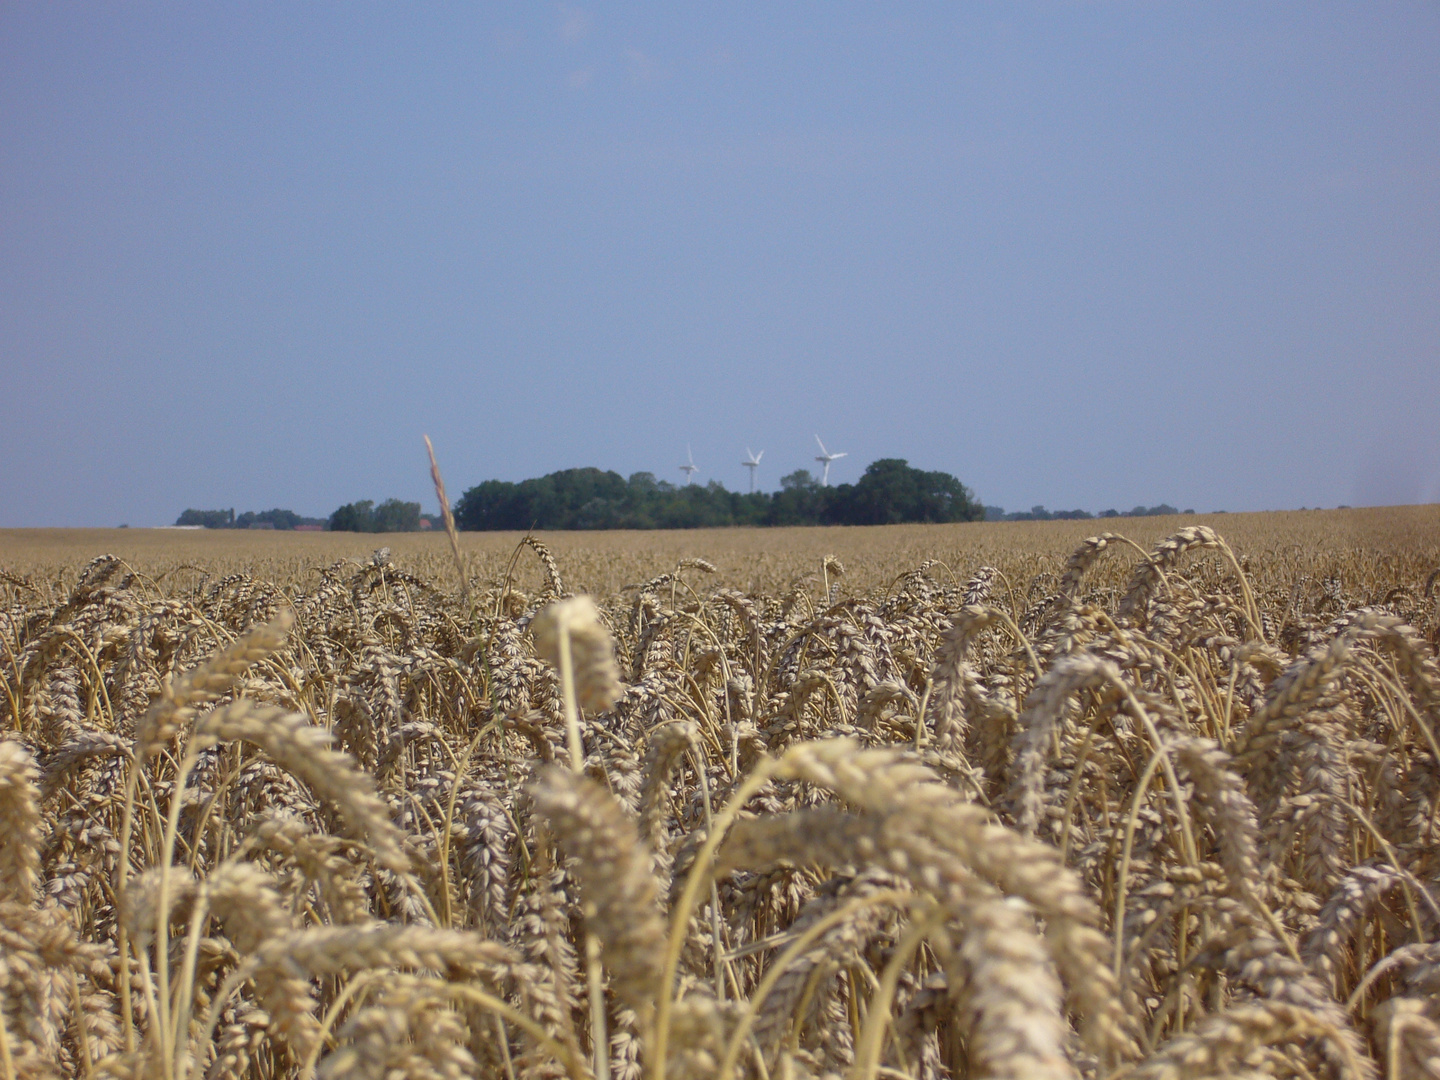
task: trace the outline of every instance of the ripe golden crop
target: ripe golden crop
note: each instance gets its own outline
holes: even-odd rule
[[[0,816],[0,1077],[237,1077],[755,1078],[1136,1077],[1433,1075],[1440,1057],[1440,863],[1435,854],[1440,811],[1440,509],[1117,520],[1120,537],[1092,522],[542,536],[385,537],[264,533],[0,533]]]

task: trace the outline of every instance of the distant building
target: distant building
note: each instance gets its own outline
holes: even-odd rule
[[[427,531],[433,529],[433,524],[430,518],[424,517],[420,517],[418,524],[420,531]]]
[[[294,527],[294,531],[324,531],[324,525],[320,524],[299,524]]]

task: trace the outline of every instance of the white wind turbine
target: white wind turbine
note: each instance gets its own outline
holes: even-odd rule
[[[677,467],[686,474],[686,485],[688,486],[691,482],[694,472],[698,471],[698,467],[694,463],[690,445],[687,442],[687,464]]]
[[[823,464],[821,486],[828,486],[828,472],[832,461],[847,456],[847,452],[838,452],[832,453],[827,450],[817,434],[815,436],[817,443],[820,447],[821,454],[814,459]]]
[[[755,486],[756,470],[765,451],[763,449],[757,454],[753,453],[747,446],[747,459],[741,463],[742,465],[750,470],[750,493],[754,494]]]

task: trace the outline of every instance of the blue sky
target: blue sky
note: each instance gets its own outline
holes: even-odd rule
[[[813,462],[815,432],[840,451],[831,481],[850,481],[879,456],[955,473],[989,504],[1099,509],[1157,502],[1230,510],[1440,501],[1440,7],[1432,3],[1065,3],[1030,4],[400,5],[3,4],[0,23],[0,526],[166,524],[187,506],[327,512],[351,499],[405,497],[431,504],[421,433],[433,437],[452,495],[486,478],[518,479],[581,464],[678,480],[688,441],[704,480],[745,488],[744,448],[766,449],[759,485]]]

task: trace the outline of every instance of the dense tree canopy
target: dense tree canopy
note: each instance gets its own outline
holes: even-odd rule
[[[591,468],[569,469],[517,483],[491,479],[467,490],[454,508],[457,525],[464,530],[593,529],[629,529],[831,524],[866,525],[914,522],[1019,521],[1129,517],[1195,513],[1163,503],[1121,511],[1047,510],[1044,506],[1008,513],[1000,506],[982,506],[965,485],[947,472],[915,470],[903,459],[881,459],[871,463],[857,483],[825,488],[811,472],[801,469],[782,477],[776,493],[733,493],[719,483],[680,485],[657,479],[652,472],[636,472],[626,479],[615,472]],[[324,527],[330,530],[372,533],[416,531],[421,528],[421,504],[391,498],[378,505],[368,499],[341,506],[326,519],[304,517],[284,508],[236,514],[234,510],[184,510],[175,524],[219,529]]]
[[[873,524],[980,520],[984,511],[961,482],[947,473],[919,471],[900,458],[872,462],[858,484],[824,487],[805,469],[783,477],[779,492],[744,494],[729,491],[716,481],[703,485],[675,485],[642,471],[624,479],[617,473],[591,468],[571,469],[516,483],[491,479],[466,491],[454,510],[459,528],[473,530],[683,528],[740,525]]]
[[[235,528],[247,528],[268,526],[278,530],[292,530],[305,521],[302,516],[290,510],[277,508],[268,511],[243,513],[235,519]]]
[[[231,528],[235,527],[235,513],[233,508],[226,510],[202,510],[190,508],[183,511],[174,523],[181,527]]]
[[[1110,508],[1095,515],[1082,509],[1049,511],[1042,505],[1033,506],[1029,511],[1006,512],[1002,506],[984,506],[984,521],[1036,521],[1059,520],[1086,520],[1095,518],[1141,517],[1196,513],[1193,509],[1180,510],[1166,503],[1150,506],[1138,505],[1126,513]]]
[[[233,508],[226,510],[209,510],[187,509],[177,518],[176,525],[193,527],[198,526],[214,529],[227,529],[272,528],[278,530],[292,530],[302,525],[317,525],[322,523],[322,519],[305,517],[290,510],[278,508],[259,512],[247,511],[237,516]]]
[[[881,459],[869,465],[858,483],[837,488],[834,501],[828,510],[831,521],[849,524],[892,524],[906,522],[948,522],[976,520],[983,516],[983,508],[973,501],[971,494],[959,480],[944,472],[928,472],[911,468],[904,459]]]
[[[420,503],[389,499],[377,506],[370,500],[364,500],[342,506],[332,513],[327,526],[329,530],[372,533],[416,531],[420,529]]]

